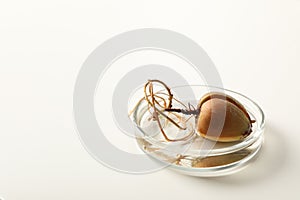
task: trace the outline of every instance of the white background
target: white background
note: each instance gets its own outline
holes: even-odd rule
[[[41,1],[36,0],[18,1],[2,1],[0,4],[0,197],[7,200],[26,199],[30,200],[77,199],[200,199],[218,200],[223,199],[300,199],[298,182],[300,165],[299,155],[300,133],[299,123],[300,75],[300,0],[245,1],[239,0],[184,1],[164,0],[89,1],[63,0]],[[202,46],[217,66],[225,87],[245,94],[259,103],[265,111],[267,119],[266,142],[258,160],[245,170],[232,176],[208,179],[196,178],[180,175],[166,169],[153,174],[139,175],[123,174],[106,168],[93,159],[82,146],[75,130],[72,113],[72,95],[77,73],[90,52],[108,38],[128,30],[147,27],[170,29],[186,35]]]

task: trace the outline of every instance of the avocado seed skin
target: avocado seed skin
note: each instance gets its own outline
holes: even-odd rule
[[[238,141],[243,139],[251,133],[252,124],[251,123],[251,119],[244,106],[235,99],[225,94],[219,93],[209,93],[201,99],[199,104],[200,112],[197,121],[197,130],[200,135],[205,138],[211,140],[221,142],[231,142]]]

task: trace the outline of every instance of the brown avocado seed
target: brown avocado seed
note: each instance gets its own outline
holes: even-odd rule
[[[241,140],[248,136],[252,131],[252,123],[255,123],[251,119],[248,113],[245,108],[242,104],[232,97],[223,93],[211,92],[202,97],[198,107],[200,112],[199,113],[196,126],[198,132],[201,136],[210,140],[222,142],[232,142]]]

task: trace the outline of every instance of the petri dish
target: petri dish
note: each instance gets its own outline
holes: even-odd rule
[[[263,111],[256,103],[246,96],[234,91],[216,87],[201,85],[190,85],[188,86],[180,86],[171,88],[173,95],[178,99],[185,104],[197,105],[200,98],[208,92],[222,92],[236,99],[245,107],[251,118],[255,120],[253,125],[251,134],[242,140],[237,142],[219,142],[211,141],[200,136],[195,129],[196,120],[196,116],[186,116],[182,113],[180,117],[185,121],[186,130],[181,130],[160,119],[165,131],[168,136],[175,138],[186,138],[183,140],[172,142],[166,141],[162,135],[158,126],[151,118],[151,114],[148,109],[148,104],[146,100],[139,101],[135,107],[131,118],[135,126],[135,136],[138,146],[149,156],[167,165],[171,169],[183,174],[202,177],[211,177],[228,175],[240,171],[250,164],[258,154],[264,140],[263,133],[264,133],[265,119]],[[175,102],[173,106],[179,108],[183,106],[179,103]]]

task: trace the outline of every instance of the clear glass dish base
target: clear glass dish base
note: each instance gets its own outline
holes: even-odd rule
[[[193,157],[187,154],[177,154],[171,153],[162,149],[158,149],[154,147],[142,138],[136,140],[139,146],[147,155],[152,157],[165,164],[171,169],[179,173],[192,176],[205,177],[214,177],[228,175],[235,173],[243,169],[251,163],[259,152],[260,149],[263,143],[263,137],[262,137],[250,146],[242,150],[227,154],[216,156],[208,156],[203,158],[199,157]]]

